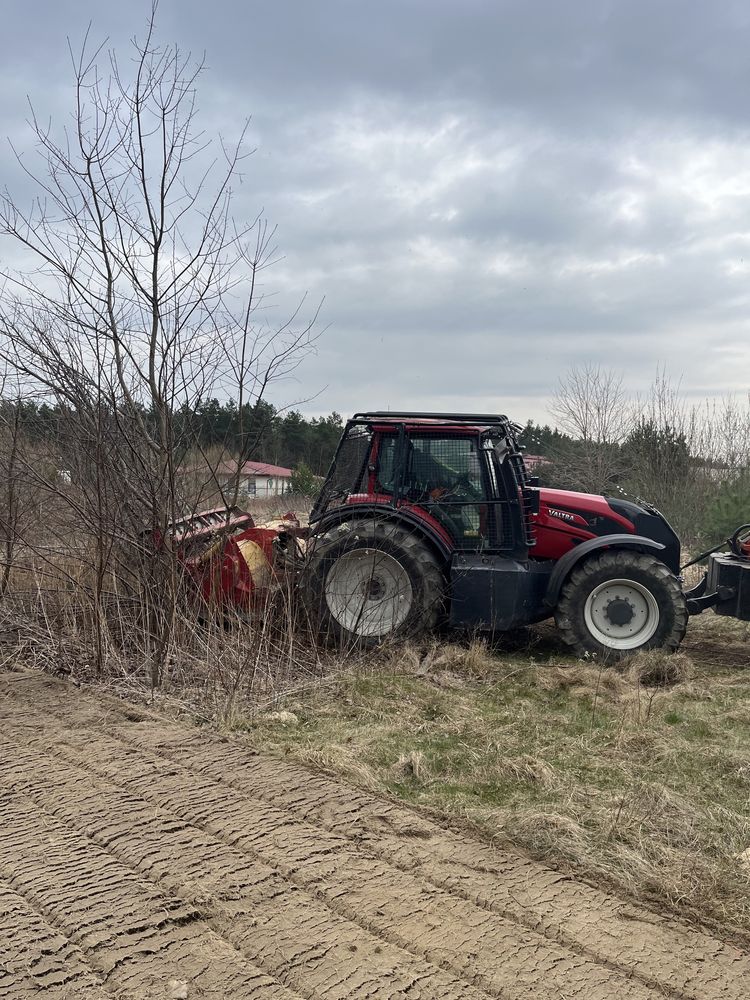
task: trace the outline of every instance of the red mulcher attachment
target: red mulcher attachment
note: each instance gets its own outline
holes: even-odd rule
[[[169,534],[187,574],[193,579],[205,603],[225,608],[233,607],[246,612],[257,609],[266,602],[272,589],[289,567],[290,557],[298,554],[299,521],[294,514],[288,513],[278,522],[257,526],[249,513],[232,506],[202,512],[169,524]]]

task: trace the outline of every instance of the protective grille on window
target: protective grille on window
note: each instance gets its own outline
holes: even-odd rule
[[[372,433],[367,426],[351,426],[339,446],[325,489],[318,499],[313,514],[317,516],[325,512],[328,507],[341,502],[351,493],[367,492],[367,461],[369,456],[372,437]]]
[[[413,434],[404,441],[403,472],[399,491],[401,502],[424,508],[444,529],[458,548],[508,547],[513,540],[508,506],[505,501],[496,499],[488,489],[488,471],[479,438],[435,433]]]
[[[491,500],[480,503],[471,503],[458,500],[439,500],[425,502],[420,505],[441,525],[451,538],[456,548],[473,550],[480,549],[511,549],[513,541],[510,505],[503,500]]]

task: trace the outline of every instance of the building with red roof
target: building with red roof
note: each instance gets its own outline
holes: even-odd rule
[[[216,477],[221,487],[233,489],[239,477],[239,491],[249,497],[263,498],[282,495],[290,491],[292,473],[291,469],[263,462],[247,461],[238,466],[236,461],[224,461],[215,470]]]

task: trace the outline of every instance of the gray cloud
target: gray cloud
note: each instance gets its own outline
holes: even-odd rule
[[[266,279],[280,315],[306,290],[311,301],[326,296],[320,351],[278,396],[303,397],[327,387],[308,409],[350,411],[364,406],[495,407],[541,418],[557,377],[571,364],[591,360],[622,370],[634,391],[645,386],[662,363],[694,394],[746,390],[750,382],[750,115],[748,111],[750,8],[736,1],[714,6],[675,0],[561,3],[424,0],[289,2],[162,0],[159,33],[198,53],[206,49],[207,70],[200,95],[202,125],[229,135],[252,113],[251,141],[256,147],[237,192],[238,207],[252,216],[261,206],[276,225],[284,259]],[[44,111],[63,118],[71,102],[64,35],[80,38],[88,20],[121,49],[146,13],[85,0],[62,0],[40,16],[38,5],[7,4],[3,71],[3,129],[16,143],[23,134],[25,92]],[[3,178],[12,186],[23,182],[6,154],[2,156]]]

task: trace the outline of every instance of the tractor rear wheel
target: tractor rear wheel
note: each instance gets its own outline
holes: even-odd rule
[[[375,519],[349,521],[338,525],[314,539],[302,581],[301,592],[314,630],[323,637],[345,645],[374,646],[392,637],[414,636],[434,628],[442,616],[445,598],[445,579],[438,558],[419,536],[393,521]]]
[[[594,556],[575,569],[563,587],[554,618],[564,641],[580,655],[596,655],[603,659],[620,659],[642,650],[657,648],[672,652],[678,648],[684,636],[688,618],[686,601],[679,582],[673,573],[655,557],[625,550],[609,551]]]

